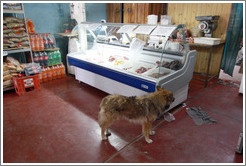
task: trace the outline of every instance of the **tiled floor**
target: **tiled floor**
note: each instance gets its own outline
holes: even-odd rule
[[[118,121],[110,127],[112,134],[109,138],[109,141],[101,141],[100,133],[100,129],[97,123],[98,106],[102,98],[108,94],[82,83],[79,84],[74,78],[69,76],[65,79],[55,80],[42,84],[42,89],[40,92],[32,91],[21,97],[17,96],[14,91],[5,92],[3,96],[3,163],[101,163],[105,162],[110,163],[218,163],[243,163],[243,155],[236,154],[235,151],[239,135],[243,122],[243,96],[238,93],[238,87],[224,84],[214,81],[206,89],[196,81],[192,81],[190,85],[188,98],[185,102],[187,106],[199,106],[218,122],[216,124],[199,126],[195,125],[193,121],[185,111],[186,107],[181,105],[174,109],[176,121],[168,122],[163,119],[157,120],[154,125],[157,135],[151,136],[154,142],[148,145],[141,134],[141,126],[139,125],[130,123],[124,120]]]

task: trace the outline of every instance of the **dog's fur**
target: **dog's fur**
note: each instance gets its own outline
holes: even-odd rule
[[[142,131],[145,137],[146,142],[150,143],[154,142],[149,138],[149,135],[153,135],[156,133],[152,129],[152,123],[154,122],[158,115],[162,113],[165,109],[169,108],[170,104],[174,101],[174,98],[172,92],[163,89],[157,86],[157,91],[142,97],[127,97],[119,95],[108,95],[101,101],[99,114],[98,115],[98,122],[101,128],[101,135],[103,141],[107,139],[106,134],[107,135],[111,135],[107,128],[116,120],[121,119],[126,119],[130,121],[135,122],[142,124]]]

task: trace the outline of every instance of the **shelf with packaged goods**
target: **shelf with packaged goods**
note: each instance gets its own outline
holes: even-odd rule
[[[4,52],[3,56],[7,56],[9,54],[15,53],[19,53],[30,52],[31,60],[33,63],[33,59],[31,47],[29,39],[29,36],[27,32],[28,42],[29,47],[15,48],[9,48],[4,50]],[[24,9],[24,6],[22,2],[21,5],[21,9],[3,9],[3,13],[6,13],[19,14],[23,15],[23,18],[25,26],[25,31],[28,32],[26,20]],[[12,17],[17,17],[17,15],[16,15]],[[25,37],[24,35],[23,37]]]

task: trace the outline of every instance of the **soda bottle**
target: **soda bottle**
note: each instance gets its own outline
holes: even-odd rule
[[[61,78],[61,73],[62,75],[61,70],[61,65],[58,65],[57,68],[57,78]]]
[[[39,50],[41,50],[39,51],[44,50],[44,44],[43,39],[40,33],[38,36],[39,46]]]
[[[44,51],[43,54],[43,62],[44,66],[48,66],[48,61],[49,57],[47,53]]]
[[[35,29],[32,19],[30,18],[31,19],[27,19],[27,27],[29,34],[35,34]]]
[[[56,79],[57,77],[57,71],[55,66],[52,66],[52,71],[53,69],[52,74],[52,79]]]
[[[38,52],[34,52],[33,59],[34,63],[39,63],[39,53]]]
[[[35,44],[34,39],[34,35],[31,35],[30,38],[30,42],[32,51],[36,51],[34,50]]]
[[[39,62],[40,66],[44,66],[44,57],[42,52],[38,52],[39,54]]]
[[[64,77],[65,77],[65,67],[62,63],[61,72],[61,76]]]
[[[47,72],[46,68],[43,68],[42,73],[43,73],[42,78],[43,82],[46,82],[47,80]]]
[[[59,65],[62,61],[61,60],[61,54],[59,50],[57,50],[57,62]]]
[[[43,34],[43,39],[44,45],[44,49],[49,49],[49,43],[47,37],[47,35],[45,34]]]
[[[34,51],[39,51],[39,43],[38,36],[36,35],[34,35]]]
[[[52,53],[50,52],[48,52],[48,66],[51,66],[53,63]]]
[[[51,36],[50,32],[48,35],[47,33],[47,37],[50,48],[53,49],[55,48],[54,38],[52,34]]]
[[[43,82],[42,77],[43,73],[41,73],[43,72],[39,73],[38,77],[39,75],[39,80],[41,84]],[[42,68],[41,69],[42,71]]]
[[[56,51],[52,51],[51,54],[52,52],[52,56],[53,62],[52,60],[52,65],[56,65],[57,63],[57,56]]]
[[[48,81],[52,80],[52,72],[51,68],[47,67],[47,75]]]

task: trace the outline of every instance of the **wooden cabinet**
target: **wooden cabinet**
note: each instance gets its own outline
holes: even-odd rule
[[[146,24],[148,20],[147,21],[147,16],[153,14],[158,15],[158,22],[160,19],[161,15],[166,15],[167,11],[167,4],[165,3],[122,3],[124,4],[116,3],[110,3],[108,4],[107,5],[107,22],[120,23],[133,23]]]

